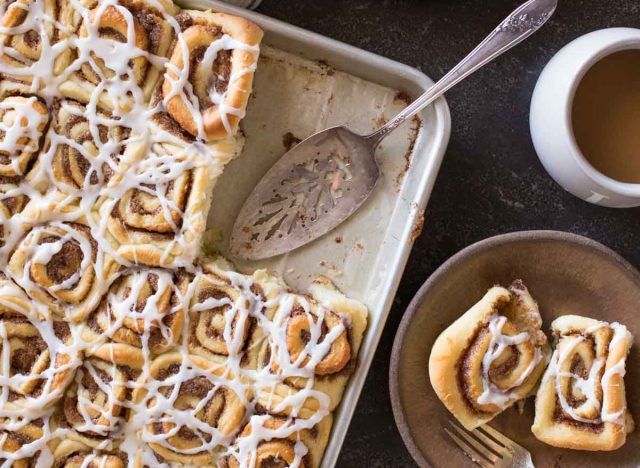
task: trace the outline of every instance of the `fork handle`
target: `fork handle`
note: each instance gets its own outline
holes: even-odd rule
[[[470,53],[449,72],[417,99],[396,116],[375,132],[365,138],[371,141],[375,148],[383,138],[406,120],[412,117],[455,85],[480,68],[522,41],[539,29],[555,11],[558,0],[529,0],[514,11],[495,29]]]

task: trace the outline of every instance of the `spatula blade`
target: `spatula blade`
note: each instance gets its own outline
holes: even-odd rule
[[[374,148],[370,141],[342,127],[334,127],[311,136],[290,150],[266,173],[245,202],[235,222],[230,241],[230,250],[233,255],[250,260],[257,260],[276,256],[298,248],[323,235],[340,224],[360,207],[374,187],[379,177],[379,170],[373,155]]]

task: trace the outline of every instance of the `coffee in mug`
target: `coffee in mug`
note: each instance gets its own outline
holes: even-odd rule
[[[640,183],[640,49],[629,49],[614,52],[600,59],[587,70],[577,86],[572,106],[571,118],[575,140],[583,155],[594,168],[603,174],[620,182],[633,183]]]

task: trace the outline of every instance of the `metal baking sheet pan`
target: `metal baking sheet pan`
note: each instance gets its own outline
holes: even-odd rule
[[[271,260],[247,263],[228,255],[228,242],[232,225],[244,201],[261,177],[290,146],[312,134],[329,126],[344,125],[355,131],[365,134],[377,128],[430,86],[432,81],[416,69],[250,11],[240,9],[212,0],[182,0],[177,3],[184,8],[224,11],[249,18],[264,28],[265,35],[252,95],[242,127],[246,140],[242,154],[228,166],[216,186],[205,239],[205,250],[217,250],[234,261],[242,271],[264,267],[282,276],[292,288],[303,291],[318,274],[328,275],[347,295],[366,303],[370,312],[368,328],[359,353],[359,365],[351,379],[335,417],[331,438],[323,460],[323,467],[334,467],[414,240],[423,227],[425,207],[433,185],[449,138],[450,118],[446,102],[442,99],[402,126],[382,143],[377,153],[383,176],[371,197],[357,213],[337,229],[303,248]]]

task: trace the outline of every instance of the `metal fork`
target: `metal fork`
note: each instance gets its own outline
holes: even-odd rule
[[[482,426],[472,431],[468,431],[450,419],[453,431],[445,427],[445,431],[458,447],[474,462],[483,468],[503,467],[522,468],[535,468],[530,453],[523,447],[508,438],[501,433],[487,425]]]

